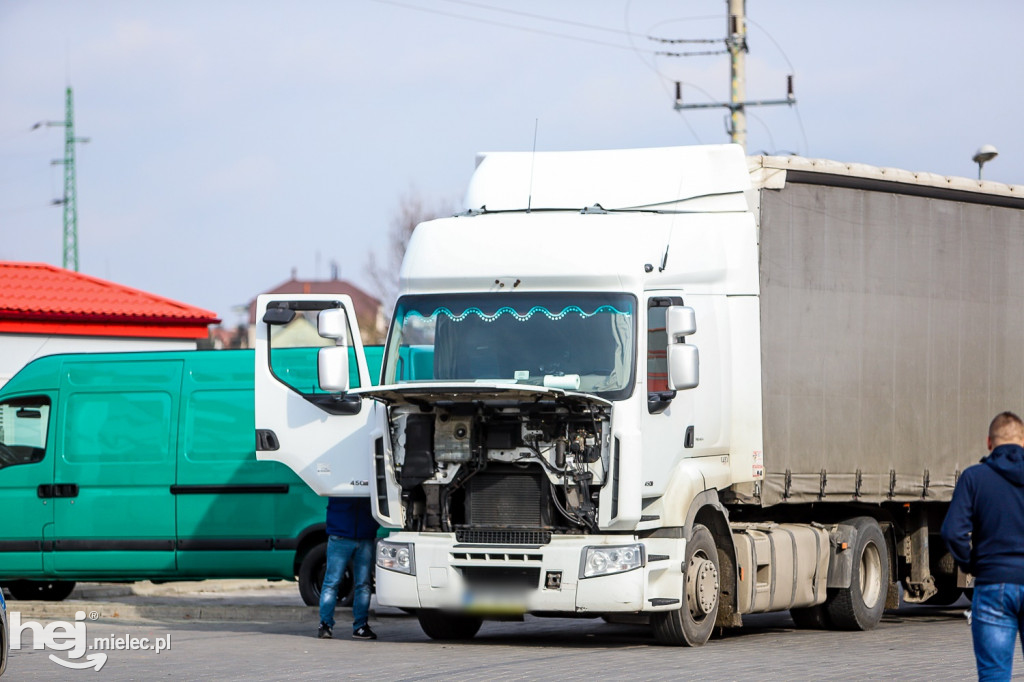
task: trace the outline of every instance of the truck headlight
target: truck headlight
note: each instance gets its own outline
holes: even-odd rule
[[[638,568],[643,565],[644,560],[643,547],[640,543],[622,546],[598,546],[586,547],[580,574],[580,578],[594,577],[629,571]]]
[[[376,565],[381,568],[411,575],[415,575],[414,546],[409,543],[398,543],[383,541],[378,543]]]

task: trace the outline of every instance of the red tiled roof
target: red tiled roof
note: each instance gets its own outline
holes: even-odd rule
[[[118,284],[47,264],[8,262],[0,261],[0,331],[5,332],[169,338],[206,338],[208,325],[219,322],[215,313]]]

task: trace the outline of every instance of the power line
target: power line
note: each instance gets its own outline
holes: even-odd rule
[[[542,35],[620,49],[631,50],[636,49],[632,46],[614,43],[578,36],[574,36],[550,31],[505,23],[497,21],[413,5],[395,0],[372,0],[373,2],[400,7],[417,11],[469,21]],[[651,55],[655,53],[650,50],[643,50]]]
[[[444,0],[445,2],[474,7],[490,11],[526,17],[554,23],[556,23],[623,35],[636,35],[623,30],[575,21],[551,17],[543,16],[538,14],[498,7],[466,0]]]

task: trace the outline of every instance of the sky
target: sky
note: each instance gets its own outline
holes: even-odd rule
[[[231,327],[244,320],[239,310],[257,294],[291,278],[328,279],[335,263],[342,277],[376,295],[366,267],[371,253],[384,258],[392,223],[409,196],[432,206],[458,205],[480,151],[546,151],[728,143],[725,109],[675,111],[675,81],[681,81],[684,103],[726,102],[730,93],[727,55],[672,57],[657,52],[720,51],[722,43],[663,43],[652,39],[723,39],[727,0],[102,0],[0,0],[0,260],[62,264],[62,209],[52,204],[63,189],[64,130],[34,123],[64,120],[66,86],[74,87],[75,136],[90,138],[76,147],[79,259],[81,272],[213,311]],[[1013,0],[927,1],[748,0],[747,99],[783,99],[787,74],[794,76],[796,105],[749,108],[748,153],[790,154],[976,178],[973,154],[983,144],[995,145],[1000,155],[983,167],[985,180],[1024,185],[1024,132],[1021,125],[1024,4]]]

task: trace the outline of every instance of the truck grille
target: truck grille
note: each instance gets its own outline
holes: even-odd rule
[[[456,538],[459,543],[476,544],[507,545],[545,545],[551,542],[551,532],[542,530],[489,529],[463,529],[456,531]]]

